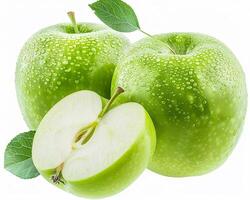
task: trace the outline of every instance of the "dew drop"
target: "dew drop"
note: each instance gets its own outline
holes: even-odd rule
[[[64,60],[62,63],[65,65],[69,64],[68,63],[68,60]]]

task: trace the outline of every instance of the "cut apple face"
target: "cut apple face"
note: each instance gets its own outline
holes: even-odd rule
[[[37,168],[45,178],[56,184],[62,184],[61,188],[80,196],[92,196],[101,197],[110,195],[119,192],[132,182],[147,166],[155,147],[155,132],[153,124],[149,116],[143,107],[137,103],[127,103],[116,107],[108,111],[110,105],[117,95],[115,95],[104,107],[102,97],[91,91],[79,91],[68,96],[60,101],[45,115],[38,128],[34,139],[32,152],[33,162]],[[109,188],[114,187],[114,189]]]
[[[102,109],[102,103],[101,99],[98,95],[93,92],[87,91],[80,91],[82,92],[77,92],[63,99],[53,107],[43,119],[38,128],[35,137],[33,145],[33,155],[34,161],[36,165],[39,169],[46,170],[53,169],[57,167],[64,162],[72,151],[72,146],[73,148],[75,138],[78,132],[83,128],[94,122],[97,118]]]

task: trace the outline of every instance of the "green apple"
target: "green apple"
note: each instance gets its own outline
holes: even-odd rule
[[[247,96],[245,78],[241,66],[231,51],[222,43],[216,39],[205,35],[193,33],[171,33],[143,39],[134,44],[125,54],[115,71],[112,84],[113,88],[120,86],[126,90],[126,93],[120,96],[116,102],[121,103],[133,101],[142,104],[149,113],[156,127],[157,141],[156,151],[149,167],[152,170],[163,175],[172,176],[191,176],[204,174],[216,168],[222,164],[231,152],[236,144],[240,134],[246,112]],[[165,42],[174,50],[174,53],[170,51]]]
[[[51,107],[62,98],[74,92],[85,89],[94,91],[106,98],[110,98],[110,88],[112,76],[119,57],[124,48],[128,43],[127,39],[119,33],[113,31],[101,25],[86,23],[79,23],[77,26],[80,33],[76,33],[73,24],[59,24],[43,29],[31,37],[24,46],[18,58],[16,72],[16,87],[18,100],[21,108],[22,113],[27,124],[32,129],[36,129],[40,121]]]
[[[155,148],[155,131],[154,126],[149,116],[145,110],[140,104],[131,102],[120,105],[106,112],[112,101],[112,98],[104,107],[105,101],[98,95],[94,92],[85,90],[76,92],[62,99],[52,107],[42,120],[38,128],[34,138],[32,152],[32,158],[36,167],[43,176],[50,182],[62,189],[72,193],[78,196],[93,197],[105,197],[119,192],[125,188],[135,180],[143,171],[147,167]]]

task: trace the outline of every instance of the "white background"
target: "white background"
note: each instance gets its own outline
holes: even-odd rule
[[[15,199],[26,200],[42,200],[46,199],[75,200],[79,198],[55,188],[40,177],[32,180],[20,180],[3,169],[3,158],[5,146],[16,134],[28,130],[23,120],[16,100],[14,80],[15,64],[20,49],[25,41],[35,32],[43,27],[61,22],[69,22],[66,13],[69,10],[75,10],[79,21],[99,22],[87,5],[94,1],[81,0],[0,0],[0,19],[1,23],[0,38],[0,165],[0,199],[9,200]],[[132,5],[138,15],[141,26],[144,30],[152,34],[158,33],[182,31],[201,32],[214,36],[226,43],[233,51],[241,62],[244,69],[249,87],[250,47],[250,5],[249,0],[135,0],[127,0],[128,3]],[[243,132],[239,142],[233,153],[223,166],[211,173],[200,177],[184,178],[169,178],[158,175],[147,170],[129,187],[124,191],[117,195],[110,198],[114,200],[121,199],[138,199],[201,200],[250,200],[250,153],[249,116],[247,116]],[[144,36],[139,33],[126,34],[133,42]]]

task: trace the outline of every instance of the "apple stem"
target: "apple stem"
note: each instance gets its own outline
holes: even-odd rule
[[[70,11],[67,13],[70,19],[74,29],[75,33],[80,33],[76,22],[75,13],[72,11]]]
[[[81,130],[79,132],[76,136],[75,138],[75,142],[72,146],[72,149],[76,149],[80,147],[88,141],[94,132],[99,122],[99,121],[104,115],[107,112],[111,105],[114,101],[120,94],[124,92],[124,89],[120,87],[118,87],[113,95],[105,106],[100,114],[99,113],[98,119],[88,125]]]
[[[105,106],[102,111],[99,115],[99,118],[102,118],[106,112],[107,112],[111,105],[114,101],[120,94],[124,92],[124,89],[120,87],[118,87],[113,95]]]
[[[176,52],[166,43],[158,39],[154,38],[155,37],[150,34],[146,32],[141,29],[138,29],[140,32],[149,37],[159,42],[160,42],[166,46],[167,46],[170,51],[174,54],[176,54]]]

